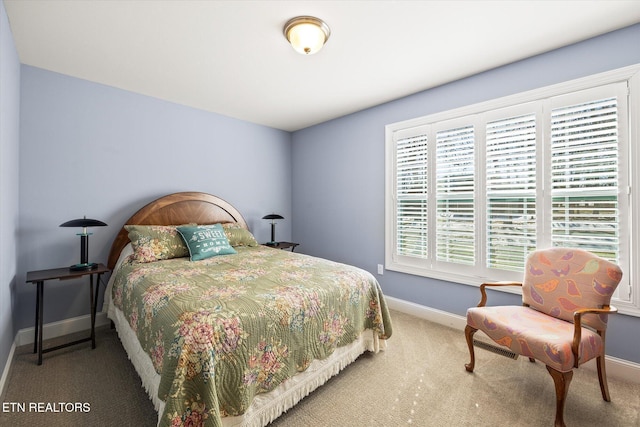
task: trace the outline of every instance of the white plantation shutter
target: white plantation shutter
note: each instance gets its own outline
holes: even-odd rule
[[[620,240],[618,194],[619,166],[617,97],[609,97],[556,108],[551,111],[551,181],[552,203],[552,241],[555,246],[576,247],[592,251],[619,264],[619,248]]]
[[[475,265],[475,173],[474,126],[465,126],[464,127],[440,131],[436,132],[436,198],[437,202],[436,211],[436,257],[438,261],[443,261],[471,265]]]
[[[640,125],[632,120],[640,108],[640,65],[627,70],[533,91],[387,126],[386,148],[387,174],[386,236],[385,255],[387,269],[425,276],[456,283],[477,284],[488,281],[522,281],[526,258],[532,251],[553,246],[562,246],[585,249],[617,263],[623,269],[623,278],[613,297],[614,304],[623,312],[640,315],[640,281],[634,280],[640,273],[640,243],[633,237],[640,226],[640,175],[632,176],[631,172],[640,162]]]
[[[532,113],[524,115],[496,120],[486,124],[486,151],[485,155],[486,173],[487,252],[486,267],[516,271],[522,271],[528,254],[536,247],[536,115]]]
[[[428,257],[428,215],[427,205],[428,193],[428,168],[427,137],[424,133],[413,136],[401,138],[396,141],[396,250],[398,255],[426,258]]]

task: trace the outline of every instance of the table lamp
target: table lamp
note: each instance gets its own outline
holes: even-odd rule
[[[283,219],[285,218],[280,215],[276,214],[267,214],[269,215],[265,215],[262,219],[266,219],[271,220],[271,241],[267,243],[266,244],[270,246],[277,246],[278,242],[275,241],[275,228],[276,222],[275,220]]]
[[[87,219],[86,216],[84,218],[71,220],[60,225],[60,227],[82,227],[82,232],[77,234],[81,237],[80,259],[80,263],[70,266],[70,270],[77,271],[86,270],[90,270],[97,267],[97,264],[88,262],[88,249],[89,243],[88,238],[91,233],[86,232],[88,227],[107,226],[107,224],[101,221],[93,219]]]

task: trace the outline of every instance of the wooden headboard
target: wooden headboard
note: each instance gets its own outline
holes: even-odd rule
[[[124,225],[179,225],[191,223],[202,224],[227,223],[232,222],[239,223],[243,228],[248,228],[245,220],[238,210],[227,202],[215,196],[206,193],[194,192],[181,192],[168,195],[151,202],[139,210],[126,221]],[[111,247],[108,260],[108,268],[114,269],[121,252],[129,242],[128,233],[123,226],[117,235]]]

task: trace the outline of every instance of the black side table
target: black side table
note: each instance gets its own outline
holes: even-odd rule
[[[291,252],[293,252],[295,248],[300,244],[291,242],[286,242],[282,241],[284,242],[267,243],[262,245],[267,246],[272,248],[281,249],[287,249],[291,248]]]
[[[36,311],[36,318],[34,340],[34,353],[38,352],[38,365],[42,365],[42,354],[59,349],[92,340],[92,349],[95,349],[95,328],[96,310],[101,274],[111,271],[104,264],[98,264],[96,268],[87,270],[75,271],[71,270],[67,267],[54,269],[27,272],[26,283],[35,283],[37,286]],[[43,309],[44,301],[43,296],[44,282],[48,280],[68,280],[82,277],[88,275],[90,278],[90,296],[91,318],[91,333],[89,337],[67,343],[43,350],[42,346],[43,314]],[[94,292],[94,275],[98,276]]]

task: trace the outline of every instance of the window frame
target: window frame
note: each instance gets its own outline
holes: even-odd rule
[[[441,268],[445,264],[435,261],[435,239],[430,238],[428,251],[433,257],[434,262],[396,254],[395,146],[394,137],[402,134],[407,135],[418,129],[427,133],[429,139],[435,134],[435,129],[446,129],[448,124],[459,126],[471,123],[474,116],[499,117],[499,110],[520,111],[520,107],[563,96],[569,97],[579,92],[617,83],[626,83],[629,102],[624,105],[627,109],[628,127],[620,130],[620,139],[628,142],[621,145],[619,158],[628,160],[619,162],[621,172],[629,179],[624,188],[619,188],[618,199],[624,199],[620,208],[626,222],[622,230],[629,238],[619,246],[621,260],[625,260],[623,281],[618,290],[620,297],[611,301],[623,313],[640,317],[640,283],[637,279],[640,270],[640,173],[630,166],[640,164],[640,63],[630,66],[578,79],[425,116],[400,122],[389,124],[385,127],[385,269],[462,284],[478,286],[483,282],[505,280],[522,280],[523,273],[500,270],[491,270],[491,277],[486,277],[486,268],[455,264],[456,268]],[[475,238],[476,254],[481,254],[479,259],[484,260],[486,248],[486,232],[480,230],[487,227],[486,211],[486,188],[483,174],[477,173],[480,166],[476,166],[476,188],[475,199],[482,201],[475,213],[477,222]],[[536,169],[537,195],[550,190],[550,176],[542,176],[541,168]],[[429,157],[429,178],[433,184],[436,178],[435,154]],[[545,204],[543,213],[536,215],[537,228],[543,226],[551,206]],[[484,150],[475,150],[475,165],[485,165]],[[428,224],[434,224],[436,207],[428,205]],[[549,124],[543,122],[542,126],[537,126],[536,132],[542,132],[541,138],[547,138]],[[484,146],[484,132],[476,132],[476,146]],[[536,149],[536,160],[541,163],[548,154]],[[518,288],[506,287],[500,291],[521,294]],[[538,248],[550,247],[550,241],[537,241]],[[478,120],[472,126],[483,126],[489,119]]]

